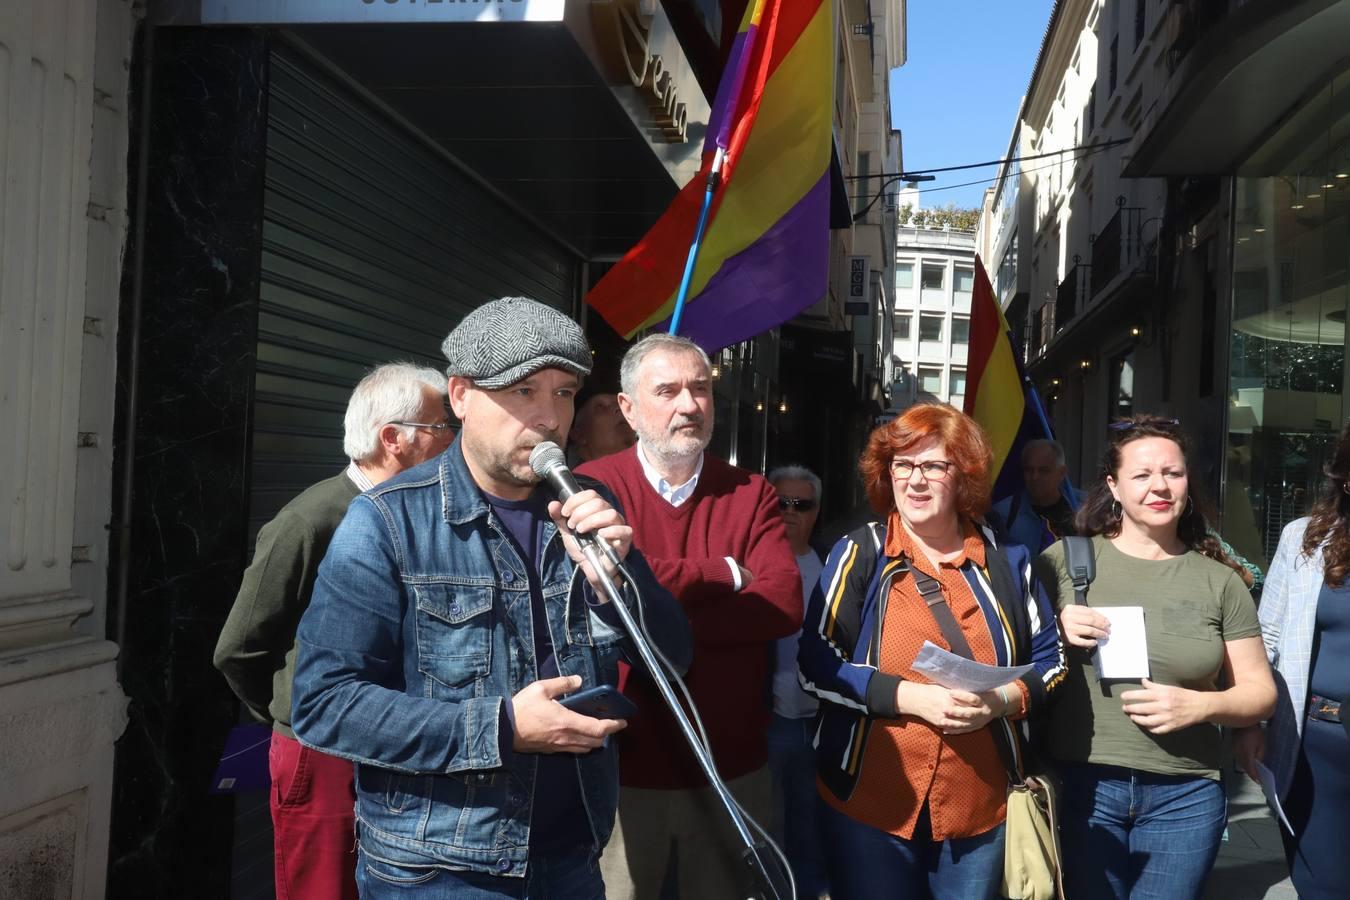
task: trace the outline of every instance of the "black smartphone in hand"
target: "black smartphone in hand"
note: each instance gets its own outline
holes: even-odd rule
[[[635,704],[611,685],[598,685],[564,696],[558,700],[563,706],[582,715],[600,719],[627,719],[637,714],[638,710]]]

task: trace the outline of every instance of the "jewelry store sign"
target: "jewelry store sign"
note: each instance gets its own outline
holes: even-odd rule
[[[527,22],[559,22],[563,20],[564,0],[200,0],[200,24],[277,24],[346,23],[361,24],[394,23]]]
[[[848,270],[848,281],[845,299],[845,314],[852,316],[866,316],[870,314],[870,306],[868,293],[870,285],[870,257],[865,255],[847,256]]]

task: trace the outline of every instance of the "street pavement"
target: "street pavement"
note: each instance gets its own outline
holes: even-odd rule
[[[1259,787],[1243,773],[1230,771],[1228,775],[1229,819],[1227,839],[1221,846],[1219,856],[1206,888],[1204,900],[1296,900],[1297,895],[1288,877],[1279,831],[1280,827],[1269,810]]]

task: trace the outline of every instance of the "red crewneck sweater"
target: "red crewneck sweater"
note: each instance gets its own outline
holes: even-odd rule
[[[680,601],[693,627],[693,664],[685,678],[708,733],[717,767],[724,779],[736,778],[761,768],[767,761],[766,734],[771,710],[769,682],[773,642],[800,629],[803,613],[800,576],[782,524],[774,489],[765,479],[706,454],[695,493],[679,507],[673,507],[648,483],[635,447],[579,466],[577,472],[601,481],[613,491],[634,531],[634,541],[660,582]],[[619,736],[621,784],[635,787],[669,789],[698,787],[707,783],[672,718],[647,675],[622,667],[619,686],[641,709]],[[751,584],[736,592],[727,556],[752,573]]]

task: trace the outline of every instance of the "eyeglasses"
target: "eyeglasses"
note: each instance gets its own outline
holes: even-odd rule
[[[408,421],[393,421],[388,423],[389,424],[407,427],[420,428],[427,429],[438,435],[442,434],[451,429],[452,425],[447,421],[436,423],[424,423]]]
[[[1127,421],[1114,422],[1108,424],[1108,428],[1118,432],[1130,430],[1137,427],[1164,427],[1168,426],[1177,427],[1181,425],[1179,419],[1175,418],[1158,418],[1148,420],[1143,422]]]
[[[801,512],[810,512],[816,508],[816,501],[809,498],[780,497],[777,500],[780,511],[795,510]]]
[[[922,473],[924,480],[933,481],[939,481],[946,478],[953,464],[949,461],[931,460],[920,463],[905,459],[892,460],[891,471],[894,478],[901,480],[909,480],[916,468]]]

